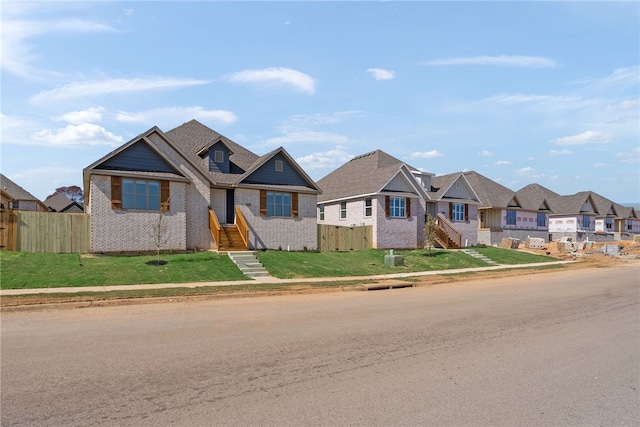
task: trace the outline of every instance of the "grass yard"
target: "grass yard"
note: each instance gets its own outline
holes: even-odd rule
[[[394,254],[404,256],[404,266],[387,267],[384,263],[384,256],[390,252],[384,250],[371,249],[363,251],[347,252],[325,252],[321,253],[307,252],[267,251],[258,252],[258,258],[272,276],[280,278],[341,277],[374,275],[394,273],[456,269],[487,266],[484,262],[458,251],[432,250],[432,256],[427,256],[428,250],[395,250]],[[497,248],[482,248],[479,252],[490,249],[485,255],[501,264],[519,264],[549,261],[556,261],[552,258]]]
[[[158,266],[146,264],[158,258],[154,255],[144,256],[81,256],[77,254],[61,254],[10,252],[1,251],[0,256],[0,288],[5,289],[95,286],[137,284],[176,283],[212,281],[226,281],[248,279],[238,269],[228,256],[207,252],[180,254],[163,254],[160,259],[168,262],[164,265]]]
[[[5,289],[43,288],[170,283],[229,281],[247,279],[233,263],[227,255],[208,252],[181,254],[163,254],[160,258],[168,263],[160,266],[148,265],[147,262],[156,260],[156,255],[132,256],[81,256],[77,254],[55,254],[0,251],[0,288]],[[258,258],[272,276],[280,278],[312,278],[364,276],[395,273],[457,269],[487,266],[484,262],[458,251],[432,250],[433,256],[428,256],[428,250],[397,250],[395,254],[404,256],[404,265],[392,267],[384,265],[384,257],[389,251],[372,249],[364,251],[346,252],[292,252],[271,250],[258,252]],[[501,264],[524,264],[556,260],[552,258],[505,249],[487,247],[475,249]]]

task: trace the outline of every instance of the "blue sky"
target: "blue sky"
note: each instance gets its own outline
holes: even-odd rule
[[[355,156],[379,148],[419,169],[439,175],[472,169],[514,190],[535,182],[563,195],[589,190],[623,204],[640,202],[640,2],[625,2],[95,2],[2,2],[1,172],[42,200],[60,186],[82,185],[82,169],[154,125],[166,131],[194,118],[260,155],[282,145],[316,181]]]

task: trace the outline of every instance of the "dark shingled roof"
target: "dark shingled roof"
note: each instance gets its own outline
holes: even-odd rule
[[[0,174],[0,188],[14,200],[36,201],[39,202],[41,201],[17,184],[2,174]]]
[[[466,180],[471,188],[479,198],[480,208],[497,207],[507,207],[510,200],[513,198],[514,192],[506,187],[501,185],[474,171],[467,171],[438,176],[432,178],[432,190],[429,194],[432,198],[438,200],[442,198],[453,183],[457,180],[461,178]]]
[[[533,183],[535,184],[530,184],[522,188],[515,193],[517,199],[523,209],[532,210],[544,210],[545,204],[552,213],[558,204],[558,198],[561,196],[539,184]]]
[[[404,163],[398,159],[380,150],[376,150],[355,157],[334,171],[322,178],[317,183],[322,191],[322,195],[318,197],[318,202],[347,198],[364,194],[374,194],[380,191],[388,181],[396,175]]]

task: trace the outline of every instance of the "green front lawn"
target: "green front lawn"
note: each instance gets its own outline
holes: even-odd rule
[[[0,288],[7,289],[66,287],[171,283],[231,281],[247,279],[226,255],[207,252],[180,254],[163,254],[160,259],[168,263],[158,266],[146,264],[156,259],[155,255],[135,256],[80,256],[76,254],[55,254],[0,251]],[[457,269],[487,266],[484,262],[458,251],[433,250],[430,257],[427,250],[396,250],[394,254],[404,256],[404,266],[389,267],[385,265],[384,258],[390,251],[373,249],[364,251],[346,252],[293,252],[270,250],[258,252],[258,258],[272,276],[280,278],[310,278],[364,276],[397,273]],[[500,264],[521,264],[551,261],[556,259],[512,250],[488,247],[475,249]]]
[[[183,254],[162,254],[161,259],[167,264],[159,266],[150,265],[146,263],[157,259],[156,255],[142,256],[94,256],[82,257],[77,254],[59,254],[16,252],[2,252],[0,254],[0,288],[5,289],[62,287],[97,286],[140,284],[174,283],[241,280],[246,278],[225,253],[221,255],[210,252],[203,252]]]

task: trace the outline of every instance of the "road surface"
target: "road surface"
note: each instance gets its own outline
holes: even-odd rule
[[[640,423],[640,265],[623,267],[576,270],[434,286],[376,291],[284,296],[75,309],[3,313],[1,336],[1,426],[162,426],[166,425],[189,426],[514,426],[634,426]]]

